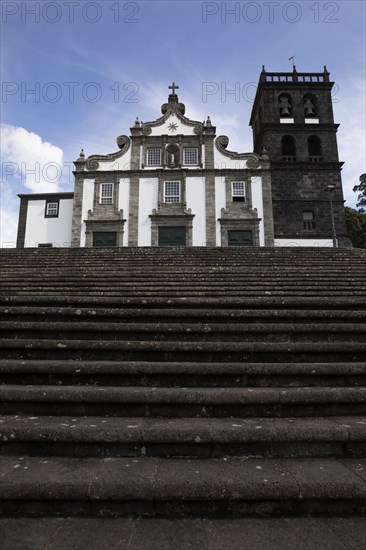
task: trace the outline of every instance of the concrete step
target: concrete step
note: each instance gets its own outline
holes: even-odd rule
[[[366,459],[269,459],[253,458],[199,459],[125,458],[19,457],[3,456],[2,461],[3,474],[1,480],[2,499],[1,510],[4,515],[17,514],[77,515],[122,516],[140,515],[172,517],[186,515],[202,517],[202,509],[206,516],[228,514],[232,517],[256,515],[262,517],[272,513],[291,516],[302,515],[339,515],[343,516],[364,515],[366,510]]]
[[[0,360],[0,371],[3,384],[60,385],[120,386],[187,387],[303,387],[366,386],[366,363],[224,363],[216,363],[192,362],[188,363],[141,361],[131,362],[111,361],[58,361],[10,360]]]
[[[140,387],[128,386],[124,387],[110,386],[65,386],[39,385],[31,386],[5,385],[0,387],[0,414],[75,415],[145,416],[188,417],[198,416],[207,417],[215,416],[222,417],[235,416],[240,417],[261,416],[265,417],[304,416],[329,416],[360,415],[364,414],[366,403],[366,387],[307,387],[283,388],[263,387],[247,388],[228,387],[220,388]]]
[[[8,518],[0,520],[0,527],[2,535],[2,550],[18,550],[26,545],[27,550],[54,550],[77,549],[99,550],[103,548],[130,550],[186,550],[190,549],[215,550],[293,550],[313,550],[317,547],[321,550],[364,550],[366,545],[366,519],[361,517],[348,518],[334,517],[309,518],[305,517],[220,519],[198,518],[171,519],[151,518],[100,518],[57,517],[53,518]]]
[[[146,456],[212,458],[234,456],[281,457],[335,457],[356,458],[366,457],[366,417],[292,418],[180,418],[92,417],[8,415],[0,417],[0,455],[101,457]]]

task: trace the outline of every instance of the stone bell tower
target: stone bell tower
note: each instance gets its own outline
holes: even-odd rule
[[[266,153],[270,156],[273,202],[274,226],[275,240],[318,239],[332,239],[332,221],[330,205],[330,192],[333,200],[335,228],[339,246],[350,246],[344,219],[344,203],[341,178],[341,168],[343,163],[339,161],[336,135],[339,124],[334,124],[331,91],[333,86],[326,68],[320,73],[298,73],[295,66],[293,72],[285,73],[266,72],[264,66],[260,76],[250,122],[253,132],[254,152],[260,154]]]

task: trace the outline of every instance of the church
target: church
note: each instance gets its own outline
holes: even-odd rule
[[[253,152],[235,152],[230,150],[228,136],[218,135],[209,115],[203,122],[192,120],[185,114],[185,106],[179,99],[175,82],[170,86],[168,100],[161,108],[162,115],[150,122],[141,122],[137,117],[129,134],[117,136],[117,151],[106,155],[96,154],[86,157],[83,150],[75,163],[73,192],[41,194],[21,194],[17,241],[17,247],[208,246],[321,246],[350,246],[345,224],[341,172],[336,136],[338,125],[334,123],[331,94],[332,86],[327,69],[319,73],[299,73],[294,66],[293,72],[279,73],[268,72],[262,67],[250,120],[253,136]]]

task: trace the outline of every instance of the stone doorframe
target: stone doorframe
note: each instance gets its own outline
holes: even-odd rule
[[[151,246],[159,246],[159,227],[180,227],[184,226],[186,229],[186,246],[193,246],[193,221],[194,215],[189,212],[184,213],[168,214],[161,214],[155,211],[152,212],[154,213],[149,216],[151,220]]]
[[[260,246],[259,231],[259,224],[262,218],[256,218],[242,219],[224,218],[219,219],[220,224],[221,240],[221,246],[226,247],[228,246],[228,230],[237,230],[252,231],[253,235],[253,246]]]
[[[85,247],[93,247],[93,232],[116,232],[117,235],[116,244],[117,247],[122,247],[123,245],[124,225],[126,220],[122,218],[118,220],[85,220],[86,229],[85,231],[86,239],[85,243]]]

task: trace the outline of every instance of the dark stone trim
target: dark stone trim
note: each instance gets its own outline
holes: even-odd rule
[[[17,196],[22,199],[33,200],[45,200],[52,199],[52,202],[56,202],[56,199],[72,199],[74,196],[74,192],[61,192],[59,193],[42,193],[36,194],[38,193],[30,194],[18,194]]]
[[[24,248],[25,242],[26,223],[27,219],[28,199],[23,195],[18,195],[21,199],[19,213],[17,239],[16,248]]]

